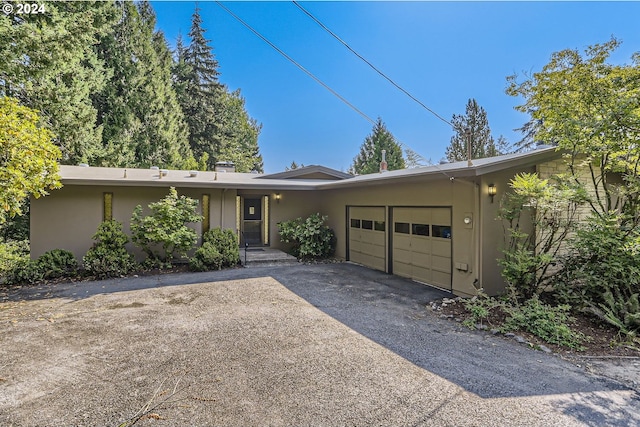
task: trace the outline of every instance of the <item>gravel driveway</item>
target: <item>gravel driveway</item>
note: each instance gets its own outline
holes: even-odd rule
[[[487,334],[471,332],[438,317],[425,307],[428,301],[448,295],[410,281],[346,263],[237,269],[215,272],[133,278],[24,289],[0,303],[0,426],[116,426],[135,419],[140,426],[432,426],[618,426],[640,425],[639,395],[618,383],[589,373],[563,360]]]

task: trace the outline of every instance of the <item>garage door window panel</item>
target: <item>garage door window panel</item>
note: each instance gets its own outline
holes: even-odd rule
[[[410,230],[410,225],[409,223],[401,222],[396,222],[394,226],[395,233],[408,234],[409,234]]]
[[[412,233],[413,235],[422,236],[428,236],[430,235],[429,226],[428,224],[419,224],[414,223],[413,225],[412,223]]]
[[[451,226],[439,225],[433,225],[433,234],[432,232],[433,237],[439,238],[452,239]]]
[[[360,228],[361,224],[360,220],[358,219],[351,219],[350,224],[351,228]]]

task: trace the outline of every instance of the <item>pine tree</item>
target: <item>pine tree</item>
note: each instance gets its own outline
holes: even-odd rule
[[[221,137],[220,111],[224,89],[219,80],[218,62],[213,55],[212,49],[209,45],[210,41],[205,38],[205,30],[202,26],[202,19],[197,6],[193,14],[191,28],[189,33],[190,45],[183,51],[183,58],[179,58],[182,53],[178,52],[178,66],[182,60],[184,64],[180,70],[181,74],[176,75],[174,66],[174,81],[179,81],[183,85],[178,91],[179,101],[187,121],[189,132],[189,142],[195,156],[199,159],[206,152],[208,156],[208,166],[211,170],[218,159],[218,151],[220,147]]]
[[[466,107],[466,111],[465,115],[453,115],[452,122],[454,128],[455,134],[451,139],[450,145],[446,148],[446,157],[451,162],[468,160],[468,140],[467,131],[470,131],[471,145],[471,158],[473,159],[497,156],[501,154],[496,145],[491,133],[487,118],[486,111],[478,105],[475,99],[469,99]]]
[[[220,146],[218,153],[218,157],[219,161],[233,161],[237,172],[263,171],[263,162],[262,157],[259,153],[258,138],[262,126],[253,119],[249,117],[245,109],[245,101],[240,93],[240,89],[230,93],[225,91],[223,94],[223,101],[219,110],[221,131]]]
[[[96,100],[100,113],[100,120],[104,127],[103,143],[105,148],[105,156],[99,162],[104,165],[115,166],[148,167],[152,165],[163,167],[182,167],[186,161],[194,162],[188,145],[187,130],[182,111],[173,88],[171,70],[173,63],[170,51],[162,33],[154,32],[155,14],[148,1],[136,5],[127,1],[117,3],[122,12],[122,18],[113,34],[104,37],[100,53],[113,72],[113,78],[101,97]]]
[[[388,170],[404,169],[406,167],[402,149],[393,136],[387,129],[381,118],[378,118],[374,126],[371,134],[367,136],[361,147],[360,152],[354,159],[348,173],[361,175],[379,172],[382,155],[382,149],[386,150],[386,159]]]
[[[81,161],[90,161],[99,155],[102,149],[101,138],[101,127],[96,126],[96,110],[92,104],[91,96],[102,89],[109,76],[101,61],[96,55],[93,48],[101,37],[110,31],[115,23],[115,9],[111,3],[98,1],[81,2],[47,2],[45,14],[0,15],[0,80],[4,83],[0,90],[0,95],[8,95],[19,99],[22,104],[39,111],[43,119],[56,135],[54,142],[60,147],[62,154],[61,162],[74,164]]]

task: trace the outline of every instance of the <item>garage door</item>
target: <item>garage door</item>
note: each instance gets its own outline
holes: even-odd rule
[[[386,271],[385,240],[386,231],[385,212],[385,207],[349,207],[349,260],[382,271]]]
[[[393,222],[392,247],[393,273],[402,276],[446,289],[451,289],[451,238],[451,208],[393,208],[392,213]]]

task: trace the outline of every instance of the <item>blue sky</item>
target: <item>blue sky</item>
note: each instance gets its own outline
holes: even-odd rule
[[[640,2],[301,2],[302,6],[367,59],[431,109],[448,120],[455,114],[463,114],[468,98],[474,98],[485,108],[494,138],[503,135],[511,144],[520,139],[520,133],[513,131],[527,121],[527,116],[513,110],[522,100],[505,95],[506,76],[540,71],[554,52],[568,48],[584,49],[590,45],[607,41],[613,36],[624,42],[611,59],[617,63],[629,63],[632,53],[640,50]],[[350,108],[257,37],[214,2],[200,1],[199,5],[206,33],[220,66],[220,80],[232,90],[240,88],[250,115],[263,125],[259,141],[266,173],[281,171],[293,161],[307,165],[318,164],[346,171],[373,125]],[[291,2],[223,2],[229,9],[372,119],[380,117],[399,141],[435,163],[443,157],[453,132],[450,127],[410,99],[350,52]],[[188,1],[151,2],[157,14],[158,26],[173,47],[179,33],[186,39],[195,3]]]

